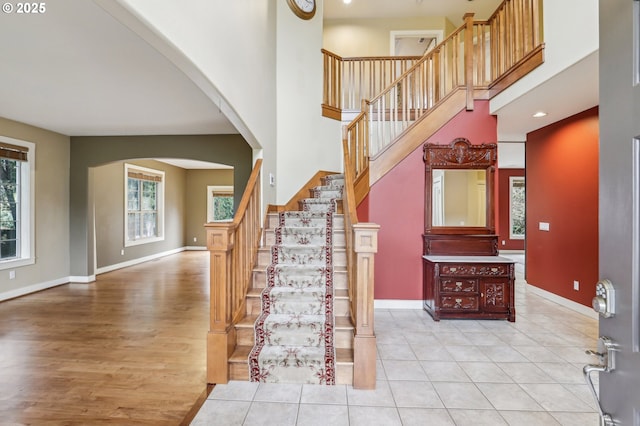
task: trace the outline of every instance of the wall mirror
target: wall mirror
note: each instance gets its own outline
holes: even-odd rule
[[[497,156],[497,144],[472,145],[467,139],[459,138],[452,141],[449,145],[425,144],[424,149],[425,173],[425,234],[491,234],[495,233],[494,216],[494,196],[495,168]]]

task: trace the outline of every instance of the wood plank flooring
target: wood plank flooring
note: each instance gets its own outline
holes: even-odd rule
[[[0,303],[0,423],[4,425],[176,425],[181,424],[206,389],[205,362],[209,312],[208,251],[190,251],[100,275],[95,283],[65,285]]]

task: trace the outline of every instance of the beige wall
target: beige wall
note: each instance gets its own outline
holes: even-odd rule
[[[388,56],[390,52],[390,31],[426,30],[442,30],[445,37],[455,29],[454,25],[444,17],[418,17],[406,19],[365,19],[343,20],[324,20],[323,48],[344,57],[373,56]]]
[[[173,250],[180,249],[185,245],[186,202],[187,194],[191,194],[186,189],[186,170],[153,160],[133,160],[126,163],[163,171],[165,172],[164,191],[165,221],[164,232],[164,240],[140,245],[125,247],[124,242],[124,162],[116,162],[94,168],[93,175],[95,202],[96,254],[97,268],[102,268],[145,257]],[[120,253],[124,249],[124,256]]]
[[[233,170],[188,170],[186,177],[186,193],[188,194],[186,198],[186,246],[206,246],[206,232],[204,225],[207,220],[207,186],[233,186]],[[196,241],[192,240],[196,237]]]
[[[35,250],[36,260],[35,264],[21,267],[0,270],[0,299],[5,295],[20,291],[24,288],[67,282],[70,267],[69,255],[69,159],[70,141],[68,137],[60,134],[2,118],[0,118],[0,135],[37,144],[36,145],[35,202]],[[15,270],[15,279],[9,280],[9,270]]]
[[[207,214],[207,185],[233,185],[233,170],[186,170],[153,160],[132,160],[127,163],[165,172],[165,241],[129,247],[124,246],[124,160],[93,168],[93,176],[95,201],[96,245],[97,268],[105,268],[164,252],[179,249],[186,246],[206,247],[206,231],[204,227]]]

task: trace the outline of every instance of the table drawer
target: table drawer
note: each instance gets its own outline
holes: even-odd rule
[[[455,276],[507,276],[509,273],[509,265],[505,264],[443,264],[441,267],[440,275]]]
[[[479,306],[479,299],[477,296],[451,295],[441,295],[440,300],[440,308],[443,310],[466,311],[477,311]]]
[[[440,292],[470,293],[471,292],[475,293],[478,292],[478,279],[472,279],[462,278],[458,279],[452,278],[442,278],[440,281]]]

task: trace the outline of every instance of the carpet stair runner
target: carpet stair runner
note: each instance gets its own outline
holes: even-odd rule
[[[250,380],[275,383],[308,383],[332,385],[336,383],[336,351],[334,343],[335,318],[334,311],[333,246],[333,222],[337,204],[342,197],[343,175],[330,175],[324,179],[323,185],[310,190],[313,197],[300,201],[300,211],[279,212],[278,226],[275,230],[275,243],[271,248],[271,262],[266,271],[266,286],[261,293],[261,310],[254,324],[255,343],[248,356]]]

